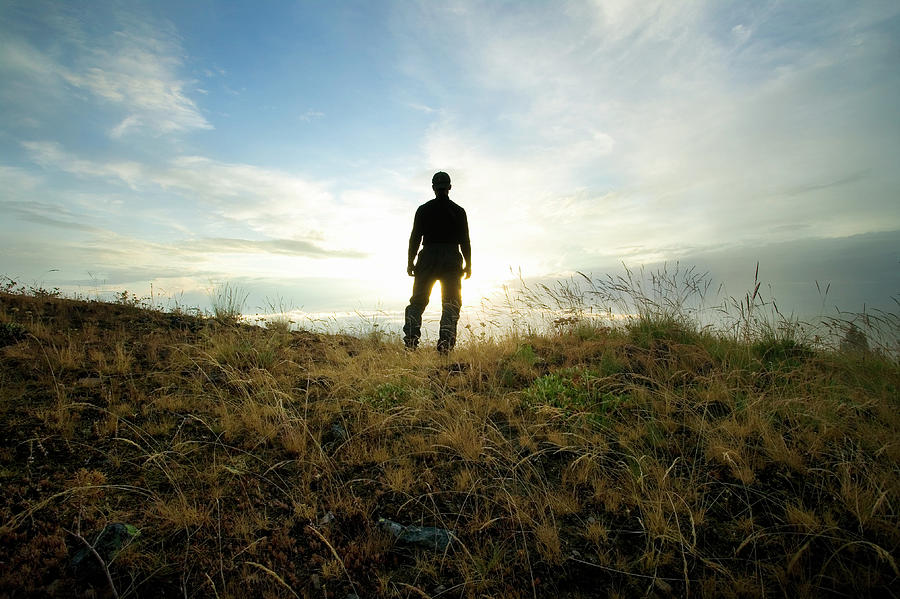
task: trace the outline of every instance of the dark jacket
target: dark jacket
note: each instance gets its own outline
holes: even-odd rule
[[[428,257],[429,270],[437,269],[442,271],[444,263],[450,270],[462,269],[459,253],[460,249],[468,262],[471,251],[468,224],[465,210],[451,200],[434,198],[417,209],[409,242],[408,258],[411,262],[417,254],[420,244],[425,245],[416,270],[427,265],[422,263],[424,258]]]

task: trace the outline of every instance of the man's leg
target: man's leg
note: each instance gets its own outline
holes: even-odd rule
[[[461,279],[459,274],[441,277],[442,311],[438,344],[437,348],[439,352],[446,353],[453,349],[456,342],[458,321],[462,304],[461,291]]]
[[[421,334],[422,315],[429,301],[429,297],[435,282],[435,278],[430,276],[416,276],[414,280],[412,296],[411,295],[410,302],[405,311],[405,323],[403,328],[404,334],[404,342],[407,348],[414,349],[418,345]]]

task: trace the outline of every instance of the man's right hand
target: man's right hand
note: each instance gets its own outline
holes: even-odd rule
[[[411,262],[407,267],[407,274],[412,277],[415,276],[415,270],[414,266]]]

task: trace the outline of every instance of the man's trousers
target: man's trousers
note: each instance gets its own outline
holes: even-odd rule
[[[448,247],[440,246],[426,246],[420,253],[415,269],[415,276],[412,295],[405,312],[404,341],[407,347],[414,348],[418,345],[421,334],[422,315],[427,305],[435,283],[440,282],[441,287],[442,305],[438,345],[438,350],[444,352],[451,350],[455,346],[458,321],[462,303],[461,292],[462,258],[456,246],[452,246],[452,253]]]

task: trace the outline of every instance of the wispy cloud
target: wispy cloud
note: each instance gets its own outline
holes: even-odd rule
[[[212,127],[185,90],[192,85],[181,74],[183,53],[177,38],[163,25],[156,26],[147,15],[122,12],[118,29],[113,32],[96,31],[82,20],[65,16],[63,7],[52,3],[42,3],[42,10],[33,10],[32,16],[40,14],[32,40],[10,27],[0,27],[4,40],[0,49],[0,70],[8,78],[26,83],[19,98],[11,90],[5,94],[8,102],[28,105],[37,93],[49,94],[64,102],[78,102],[84,93],[100,107],[117,109],[110,116],[119,118],[107,130],[114,139],[139,132],[156,136]]]
[[[416,111],[422,112],[426,114],[433,114],[439,112],[438,109],[429,106],[424,104],[413,102],[407,103],[408,107]]]
[[[115,180],[123,182],[131,188],[136,189],[144,180],[147,168],[141,163],[130,161],[114,161],[104,162],[82,159],[64,150],[60,143],[47,141],[26,141],[21,144],[29,153],[34,162],[45,168],[59,169],[83,178],[94,177],[110,180]]]
[[[22,168],[3,165],[0,165],[0,183],[6,191],[15,190],[19,192],[31,191],[41,183],[41,178]]]
[[[900,90],[897,77],[884,71],[898,49],[893,18],[900,9],[882,4],[843,5],[824,12],[809,4],[759,3],[735,6],[712,2],[693,3],[600,1],[514,12],[480,2],[455,3],[453,9],[424,3],[417,22],[421,37],[409,42],[427,46],[439,31],[463,49],[445,65],[427,61],[432,54],[423,50],[411,70],[440,97],[455,94],[433,73],[458,72],[469,94],[479,102],[444,112],[428,133],[424,151],[430,165],[452,170],[486,222],[505,222],[502,232],[489,226],[477,232],[488,239],[493,251],[545,271],[628,254],[641,261],[676,257],[698,245],[777,240],[790,228],[830,237],[897,228],[900,215],[893,206],[900,176],[884,159],[899,150],[900,125],[880,118]],[[487,112],[475,109],[486,104],[500,108]]]
[[[328,182],[312,181],[296,175],[251,165],[226,163],[199,156],[178,156],[156,167],[136,162],[102,161],[83,159],[67,151],[55,142],[23,142],[33,161],[51,171],[57,169],[81,178],[100,179],[113,184],[122,184],[144,195],[155,190],[176,194],[188,201],[190,206],[208,211],[210,215],[267,237],[268,241],[252,242],[234,238],[219,238],[217,247],[223,251],[265,252],[336,258],[360,258],[369,254],[372,235],[389,219],[396,219],[401,208],[397,199],[381,195],[377,211],[371,208],[375,191],[360,195],[349,191],[336,196]],[[215,219],[208,219],[203,228],[212,231],[218,226]],[[194,245],[212,251],[215,245],[208,240]],[[369,213],[365,220],[360,220],[360,215]]]
[[[793,196],[849,185],[863,181],[867,177],[871,175],[871,169],[865,169],[837,179],[832,178],[828,178],[819,183],[812,183],[787,189],[780,195]]]
[[[312,110],[310,109],[298,117],[300,121],[309,122],[315,119],[325,116],[323,112]]]
[[[37,202],[9,201],[0,201],[0,209],[11,218],[42,225],[50,226],[70,231],[93,232],[100,232],[101,228],[78,221],[78,216],[59,204],[50,204]]]
[[[247,254],[260,253],[281,254],[291,256],[303,256],[317,258],[363,258],[366,254],[354,251],[332,251],[324,249],[309,241],[285,239],[256,240],[223,238],[206,238],[185,241],[178,244],[179,250],[184,251],[206,253],[242,253]]]

